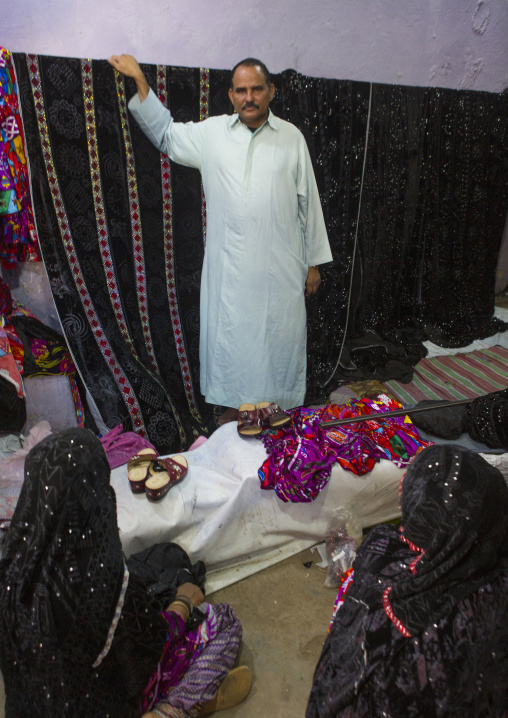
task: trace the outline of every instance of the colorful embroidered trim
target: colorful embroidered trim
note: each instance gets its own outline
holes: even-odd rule
[[[411,637],[411,634],[398,618],[394,614],[389,598],[389,594],[392,590],[392,586],[388,586],[385,590],[383,594],[383,606],[386,614],[400,632],[406,637]]]
[[[135,269],[138,306],[146,348],[154,370],[159,373],[158,367],[153,347],[148,316],[147,287],[143,242],[140,218],[139,202],[136,178],[134,158],[130,136],[124,86],[124,78],[115,70],[115,80],[126,155],[128,187],[133,247],[133,254]]]
[[[400,538],[403,542],[407,544],[410,550],[420,554],[409,564],[409,569],[413,574],[416,573],[416,567],[418,563],[423,557],[425,554],[425,550],[417,546],[403,535],[404,530],[403,525],[399,526]]]
[[[42,98],[38,56],[29,54],[27,58],[27,65],[29,73],[43,156],[54,208],[67,258],[72,275],[93,334],[100,351],[122,389],[122,394],[131,417],[133,425],[140,434],[145,435],[146,431],[137,399],[127,378],[118,364],[101,325],[86,286],[76,253],[54,165],[44,104]]]
[[[83,96],[85,113],[86,129],[90,171],[98,240],[102,261],[107,281],[108,292],[118,325],[124,339],[133,350],[131,339],[128,332],[118,289],[115,271],[112,259],[105,213],[99,166],[93,88],[92,63],[87,60],[81,60],[82,72]]]
[[[354,570],[351,566],[342,576],[340,580],[340,584],[332,615],[331,621],[329,625],[328,632],[330,632],[335,619],[336,614],[345,601],[347,591],[353,582],[354,576]]]
[[[190,412],[193,417],[202,425],[202,420],[196,402],[193,384],[187,357],[177,299],[173,237],[173,203],[170,160],[165,154],[160,154],[161,167],[164,239],[166,281],[173,333],[185,391]],[[167,89],[166,70],[165,66],[157,65],[157,91],[160,102],[167,108]]]

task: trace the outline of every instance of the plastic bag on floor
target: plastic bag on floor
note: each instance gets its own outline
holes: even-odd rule
[[[357,549],[362,539],[362,529],[359,519],[351,505],[346,504],[335,509],[332,513],[326,534],[326,550],[328,558],[328,568],[325,586],[333,588],[339,586],[341,577],[351,566],[356,555]]]

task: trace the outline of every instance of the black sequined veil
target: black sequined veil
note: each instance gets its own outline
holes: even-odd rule
[[[90,430],[74,428],[46,437],[29,452],[25,464],[25,480],[3,548],[0,564],[0,663],[5,685],[7,718],[60,716],[136,718],[139,714],[141,698],[148,678],[156,666],[167,639],[167,626],[157,605],[149,598],[145,585],[131,569],[129,577],[122,551],[117,523],[115,494],[110,484],[110,468],[100,441]],[[110,644],[106,644],[116,611],[120,615]]]
[[[411,368],[424,354],[423,339],[457,347],[495,332],[499,325],[493,320],[495,268],[508,205],[508,97],[491,93],[393,86],[306,77],[290,69],[273,77],[277,90],[271,109],[303,130],[312,157],[335,261],[322,267],[323,283],[317,296],[308,300],[308,401],[325,400],[331,389],[349,378],[396,378],[392,372]],[[206,209],[198,172],[171,163],[157,152],[127,112],[126,104],[135,90],[132,81],[117,77],[108,62],[15,54],[39,237],[55,303],[75,361],[108,427],[123,422],[146,434],[162,453],[187,448],[196,434],[209,431],[212,411],[199,393],[199,294],[201,266],[206,244]],[[150,85],[179,122],[230,112],[227,71],[142,65]]]
[[[362,542],[353,565],[354,579],[335,617],[316,668],[306,714],[307,718],[375,718],[383,716],[423,716],[427,718],[473,716],[483,718],[505,715],[508,704],[508,526],[508,491],[503,475],[478,454],[453,444],[428,446],[414,459],[401,484],[401,526],[377,525]]]

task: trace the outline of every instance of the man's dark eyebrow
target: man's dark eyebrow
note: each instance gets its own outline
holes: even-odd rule
[[[247,89],[243,86],[238,86],[234,88],[235,93],[236,92],[240,91],[244,91]],[[258,85],[251,88],[254,90],[258,90],[263,89],[263,87],[262,85]]]

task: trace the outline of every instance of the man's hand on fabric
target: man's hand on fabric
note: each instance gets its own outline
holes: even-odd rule
[[[305,288],[305,296],[307,297],[317,292],[321,281],[320,273],[317,267],[311,266],[308,271]]]
[[[145,99],[149,92],[149,86],[144,74],[137,61],[132,55],[126,54],[114,55],[108,58],[108,62],[118,71],[123,75],[127,77],[131,77],[135,80],[138,92],[139,98],[141,102]]]

